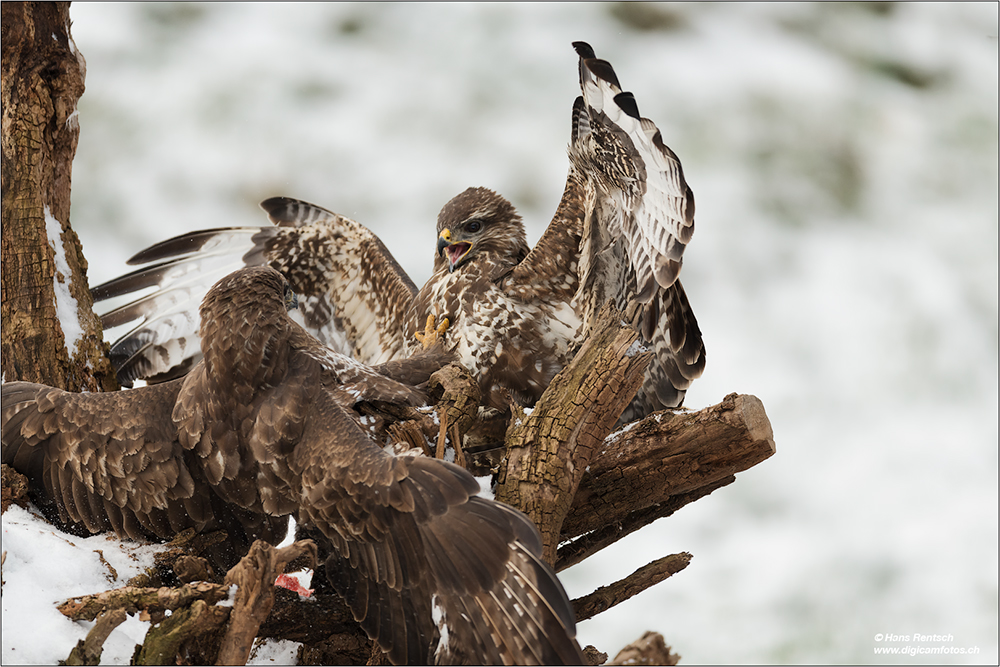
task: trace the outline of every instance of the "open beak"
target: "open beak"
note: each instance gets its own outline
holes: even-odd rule
[[[452,237],[450,230],[445,229],[440,234],[437,246],[438,253],[446,256],[449,262],[449,271],[453,272],[467,254],[471,251],[472,244],[468,242],[451,243]]]

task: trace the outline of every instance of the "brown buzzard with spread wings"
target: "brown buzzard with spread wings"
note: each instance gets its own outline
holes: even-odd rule
[[[231,529],[236,559],[253,538],[279,542],[290,513],[305,527],[315,527],[328,541],[327,577],[363,627],[395,663],[582,664],[572,608],[552,569],[542,561],[540,535],[523,513],[478,496],[479,484],[465,468],[420,456],[395,456],[371,439],[354,407],[360,402],[420,405],[426,398],[416,386],[446,361],[437,350],[372,368],[331,351],[289,318],[286,307],[293,295],[287,280],[270,267],[253,267],[230,274],[209,290],[200,310],[202,360],[183,378],[123,392],[77,394],[23,381],[3,385],[2,458],[42,487],[63,518],[96,532],[112,528],[121,536],[166,538],[187,527]]]

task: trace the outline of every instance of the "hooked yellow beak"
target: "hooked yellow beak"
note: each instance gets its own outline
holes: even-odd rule
[[[445,253],[449,262],[449,271],[453,272],[461,262],[471,249],[473,243],[465,241],[457,243],[452,243],[452,232],[447,228],[441,231],[437,245],[437,250],[439,254]]]

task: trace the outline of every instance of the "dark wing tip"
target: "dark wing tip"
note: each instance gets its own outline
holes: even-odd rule
[[[595,76],[606,81],[620,90],[621,86],[612,65],[608,61],[594,58],[584,60],[583,63],[591,72]]]
[[[572,45],[580,57],[584,59],[592,59],[597,57],[592,47],[587,43],[583,41],[573,41]]]
[[[95,303],[144,289],[159,284],[164,263],[151,267],[142,268],[110,280],[91,288],[91,296]],[[109,323],[103,323],[104,328],[109,328]],[[130,259],[128,263],[134,263]]]
[[[636,101],[633,94],[630,92],[623,92],[618,94],[614,98],[614,100],[623,111],[628,115],[638,120],[641,118],[638,109]]]
[[[280,196],[266,199],[258,205],[267,213],[271,222],[277,225],[297,227],[312,224],[318,220],[337,216],[329,210],[299,199]]]
[[[154,244],[134,255],[125,262],[129,265],[137,265],[194,253],[201,249],[206,243],[214,238],[220,233],[238,229],[234,227],[219,227],[182,234]]]
[[[593,75],[610,83],[620,90],[621,87],[614,70],[610,63],[605,60],[598,59],[592,47],[586,42],[579,41],[571,43],[579,55],[581,59],[580,65],[581,69],[581,80],[584,78],[582,68],[586,67]]]
[[[290,204],[298,200],[282,196],[277,196],[266,199],[260,202],[259,206],[270,215],[277,215],[286,208]]]
[[[283,196],[279,196],[266,199],[258,204],[268,215],[269,220],[274,224],[279,225],[292,225],[297,220],[299,209],[298,204],[300,204],[299,200]]]

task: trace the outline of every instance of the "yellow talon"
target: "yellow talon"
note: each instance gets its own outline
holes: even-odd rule
[[[443,335],[449,327],[450,323],[447,317],[442,318],[440,324],[435,327],[436,317],[433,313],[427,316],[424,331],[418,331],[413,334],[419,342],[421,342],[424,349],[428,349],[434,346]]]

